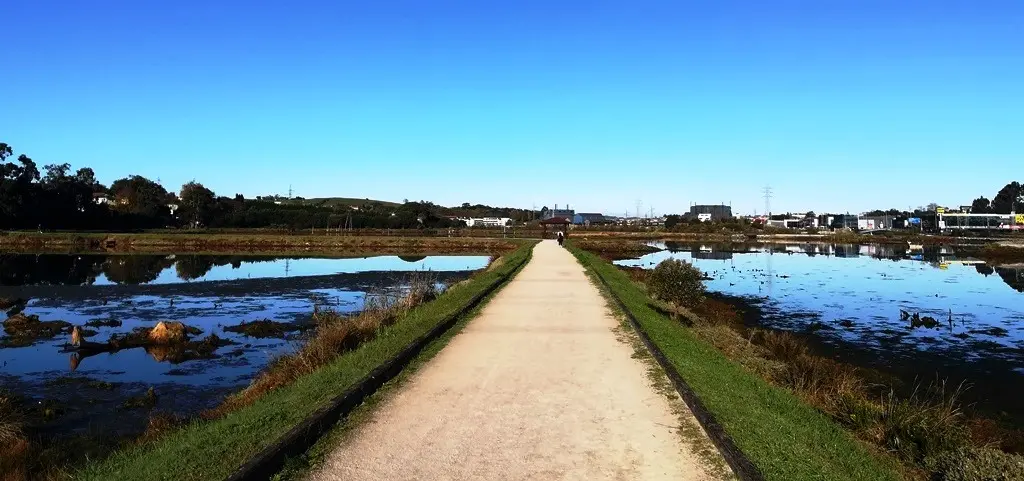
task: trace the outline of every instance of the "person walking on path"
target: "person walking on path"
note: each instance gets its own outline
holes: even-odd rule
[[[562,231],[558,231],[557,236],[557,241],[559,245],[559,246],[563,246],[565,237],[564,238],[564,234]]]

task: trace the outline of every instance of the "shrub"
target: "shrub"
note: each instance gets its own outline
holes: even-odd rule
[[[652,271],[648,280],[648,285],[653,295],[662,300],[683,307],[689,307],[697,305],[704,299],[705,287],[703,283],[703,273],[697,268],[687,262],[676,259],[666,259],[657,265]]]
[[[970,441],[964,414],[958,402],[964,387],[960,386],[948,393],[946,383],[943,381],[934,383],[924,390],[918,386],[909,398],[903,399],[897,397],[893,391],[881,400],[880,424],[878,433],[881,443],[904,459],[922,463],[934,456],[969,445]]]
[[[985,448],[963,448],[943,453],[930,459],[926,467],[933,473],[932,478],[937,481],[1007,481],[1024,479],[1024,456],[1010,454],[993,449]]]
[[[2,392],[0,392],[0,445],[12,443],[21,436],[21,419],[18,409],[16,408],[12,399]]]

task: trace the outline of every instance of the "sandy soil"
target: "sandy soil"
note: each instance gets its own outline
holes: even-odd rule
[[[438,480],[655,479],[713,479],[713,469],[696,454],[697,446],[680,435],[681,418],[669,398],[654,389],[643,362],[633,357],[633,348],[615,336],[618,323],[573,256],[550,240],[537,245],[533,259],[450,344],[374,412],[370,419],[347,437],[312,479]]]

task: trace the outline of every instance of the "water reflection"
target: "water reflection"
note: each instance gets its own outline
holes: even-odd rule
[[[287,258],[269,256],[155,255],[73,255],[43,254],[39,255],[5,254],[0,256],[0,286],[71,285],[132,285],[159,284],[205,280],[235,280],[239,279],[321,275],[373,271],[408,270],[452,271],[477,269],[487,264],[488,256],[377,256],[356,258],[316,259],[296,257]]]

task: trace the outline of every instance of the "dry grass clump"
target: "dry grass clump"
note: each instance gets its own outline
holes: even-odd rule
[[[0,392],[0,481],[28,479],[25,460],[30,456],[31,445],[24,435],[23,428],[23,417],[13,398],[6,393]]]
[[[413,276],[409,281],[407,289],[401,292],[382,290],[367,292],[363,310],[354,316],[343,315],[331,309],[316,308],[313,315],[316,328],[305,344],[295,353],[277,358],[244,390],[229,397],[218,407],[203,413],[203,417],[209,419],[220,417],[238,408],[249,405],[268,392],[291,383],[300,377],[327,365],[343,353],[354,349],[377,336],[380,329],[394,324],[410,310],[419,305],[436,299],[440,294],[435,280],[429,276]]]

